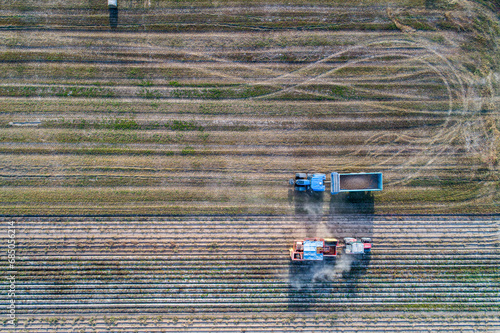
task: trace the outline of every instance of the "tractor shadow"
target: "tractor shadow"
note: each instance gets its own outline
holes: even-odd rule
[[[289,262],[288,289],[288,310],[296,312],[311,311],[330,311],[332,298],[345,299],[356,297],[358,280],[364,275],[369,267],[371,259],[371,254],[355,255],[348,255],[341,252],[336,258],[321,262]],[[303,220],[306,231],[306,237],[318,237],[322,238],[333,237],[341,240],[345,237],[372,237],[373,233],[374,209],[374,198],[371,192],[342,193],[330,196],[329,209],[328,214],[323,211],[325,196],[295,191],[290,194],[294,201],[296,217]]]
[[[295,210],[295,217],[303,222],[306,230],[306,237],[316,237],[316,231],[318,224],[318,222],[322,220],[324,213],[323,209],[324,205],[324,192],[300,192],[293,190],[289,190],[289,201],[293,203]]]

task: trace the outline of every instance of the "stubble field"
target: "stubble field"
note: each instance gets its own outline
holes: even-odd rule
[[[494,332],[500,329],[498,312],[499,292],[498,164],[500,148],[498,38],[500,30],[493,3],[428,1],[352,2],[348,5],[333,1],[244,2],[152,1],[119,2],[119,26],[109,30],[106,2],[88,1],[0,2],[0,211],[3,231],[11,223],[16,225],[17,305],[18,332],[191,332],[392,331]],[[384,172],[384,190],[360,203],[343,196],[306,197],[295,194],[287,182],[297,172]],[[305,237],[371,236],[374,243],[372,256],[348,259],[344,255],[325,267],[289,265],[288,249],[293,240]],[[9,275],[7,256],[2,255],[2,275]],[[6,305],[9,299],[2,293],[0,302]],[[6,320],[1,329],[11,329]]]

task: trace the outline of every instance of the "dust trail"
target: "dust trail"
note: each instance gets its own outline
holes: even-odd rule
[[[290,280],[290,284],[293,289],[299,291],[303,288],[307,286],[307,282],[301,282],[300,279],[295,277]]]
[[[320,221],[320,222],[317,228],[317,236],[321,238],[329,238],[333,237],[333,236],[330,231],[329,229],[328,231],[327,225],[325,221]]]
[[[315,282],[322,282],[331,281],[342,278],[343,274],[350,271],[352,263],[355,258],[351,255],[342,255],[336,262],[335,267],[324,267],[320,269],[314,273],[312,281]]]
[[[323,213],[323,207],[322,203],[318,204],[319,203],[305,203],[303,206],[304,211],[306,212],[309,218],[310,219],[315,221],[321,218],[321,217]]]

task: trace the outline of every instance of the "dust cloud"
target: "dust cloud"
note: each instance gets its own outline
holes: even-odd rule
[[[323,206],[321,201],[321,204],[315,203],[304,203],[302,207],[303,209],[306,213],[308,215],[312,218],[314,219],[318,219],[322,216],[323,212]]]
[[[349,272],[351,270],[351,266],[354,259],[353,256],[347,255],[342,255],[336,262],[335,267],[324,267],[315,272],[313,276],[313,282],[322,282],[331,281],[337,279],[342,278],[343,273]]]

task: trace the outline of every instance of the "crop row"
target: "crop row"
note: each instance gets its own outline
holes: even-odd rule
[[[34,102],[28,98],[0,98],[0,106],[6,110],[2,114],[12,116],[20,113],[35,116],[39,114],[47,115],[57,120],[63,112],[65,117],[83,119],[90,117],[100,120],[112,116],[121,116],[128,113],[137,114],[137,117],[154,117],[161,118],[176,114],[176,117],[197,116],[211,117],[216,116],[220,119],[231,119],[235,117],[247,117],[251,115],[258,118],[264,117],[274,121],[281,118],[297,117],[297,121],[313,115],[319,118],[327,118],[342,115],[352,117],[367,116],[372,117],[405,115],[409,117],[432,116],[445,116],[449,110],[449,102],[431,101],[420,103],[405,101],[372,101],[373,107],[367,109],[365,105],[354,101],[344,102],[334,102],[336,107],[332,108],[331,102],[305,101],[275,101],[255,100],[207,101],[201,104],[197,101],[184,101],[177,103],[160,100],[156,101],[109,99],[88,99],[78,100],[77,104],[73,99],[44,99]],[[456,103],[454,108],[460,106]]]
[[[234,332],[241,329],[253,332],[286,332],[297,329],[322,330],[336,329],[345,332],[350,332],[362,326],[376,332],[415,331],[431,327],[437,332],[450,332],[469,328],[484,331],[498,327],[498,322],[490,315],[469,314],[439,315],[434,317],[409,315],[401,315],[395,316],[389,312],[377,314],[364,314],[357,316],[348,316],[340,314],[323,315],[293,314],[283,317],[267,314],[242,316],[235,314],[231,316],[204,315],[194,314],[186,316],[111,316],[86,318],[77,316],[73,317],[32,317],[22,320],[22,325],[31,329],[49,329],[70,330],[79,327],[85,329],[107,330],[125,332],[132,331],[131,327],[140,327],[151,332],[179,332],[177,330],[199,332],[209,332],[215,330],[219,332]]]
[[[90,215],[42,215],[0,215],[0,221],[6,225],[11,221],[22,223],[17,227],[30,226],[56,226],[77,224],[76,227],[90,225],[115,227],[119,226],[123,228],[141,226],[155,227],[165,224],[192,226],[218,227],[228,225],[244,225],[255,226],[256,224],[268,226],[287,226],[291,224],[302,223],[310,216],[306,214],[274,215],[257,214],[231,215],[218,214],[212,215],[189,214],[185,215],[165,214],[154,215],[120,214]],[[350,214],[353,219],[352,223],[361,223],[354,218],[357,216],[369,218],[384,227],[391,227],[395,229],[403,229],[408,227],[417,228],[444,227],[448,228],[479,227],[486,227],[499,224],[500,218],[499,214],[419,214],[415,215],[407,214]],[[349,221],[350,216],[339,216],[340,221]],[[282,172],[270,174],[279,176]]]
[[[318,141],[314,145],[336,144],[345,145],[339,138],[332,138],[333,142],[323,141],[328,131],[336,130],[339,135],[347,136],[346,132],[359,131],[361,135],[368,136],[370,131],[387,129],[408,130],[424,126],[440,126],[448,119],[448,125],[453,125],[458,122],[445,115],[426,115],[416,116],[406,119],[381,113],[373,113],[370,117],[363,118],[359,117],[354,121],[345,119],[345,114],[341,117],[332,115],[321,119],[312,120],[300,117],[286,117],[269,117],[259,120],[253,117],[249,118],[220,116],[216,118],[205,116],[193,115],[188,118],[184,115],[178,115],[179,120],[170,115],[149,115],[153,119],[148,119],[142,114],[140,118],[112,117],[97,114],[92,116],[74,115],[63,117],[54,116],[40,123],[35,130],[28,131],[24,128],[10,128],[9,121],[16,119],[11,115],[3,116],[0,125],[5,127],[4,132],[13,137],[9,141],[4,135],[1,142],[39,142],[39,136],[43,134],[49,141],[60,142],[66,142],[57,139],[74,136],[80,137],[83,142],[99,142],[92,136],[96,133],[111,136],[126,135],[131,133],[122,131],[131,130],[137,137],[137,143],[179,143],[181,134],[188,140],[192,140],[197,143],[215,144],[227,144],[228,136],[239,137],[243,131],[250,141],[246,145],[267,143],[282,144],[288,144],[300,142],[312,134],[307,131],[313,130],[315,135],[319,136]],[[426,138],[414,129],[415,145],[421,144]],[[271,140],[279,141],[264,141],[255,136],[265,130]],[[209,133],[208,137],[204,140],[200,140],[199,136],[200,132]],[[292,138],[285,138],[282,130],[291,131]],[[360,138],[358,144],[366,141],[369,137]],[[109,130],[123,130],[113,133]],[[88,133],[81,130],[94,130]],[[296,138],[300,134],[305,138]],[[63,130],[68,127],[72,130]],[[78,142],[75,140],[67,142]]]
[[[245,2],[233,1],[218,5],[210,1],[197,1],[195,8],[191,1],[148,1],[126,2],[120,6],[119,30],[125,31],[196,32],[241,32],[297,30],[329,31],[350,30],[354,29],[368,32],[385,30],[392,31],[399,29],[386,13],[386,8],[378,3],[356,1],[360,6],[371,9],[359,11],[352,3],[346,7],[344,3],[324,1],[305,2],[301,0],[279,3],[287,6],[278,6],[270,12],[262,8],[270,7],[268,2],[260,1]],[[91,1],[90,5],[82,1],[81,4],[41,6],[34,3],[8,5],[0,23],[6,30],[33,29],[54,31],[58,30],[89,31],[110,30],[106,3]],[[425,15],[419,15],[417,19],[412,11],[397,11],[399,19],[416,29],[426,31],[434,31],[439,29],[457,31],[460,27],[450,23],[444,13],[433,11],[425,11]],[[420,1],[396,1],[401,7],[424,9]],[[321,38],[310,41],[311,45],[323,46],[325,41]],[[45,15],[44,10],[50,10],[51,15]],[[332,15],[334,11],[340,11],[340,14]],[[261,44],[266,45],[265,39]],[[190,12],[184,9],[191,8]]]

